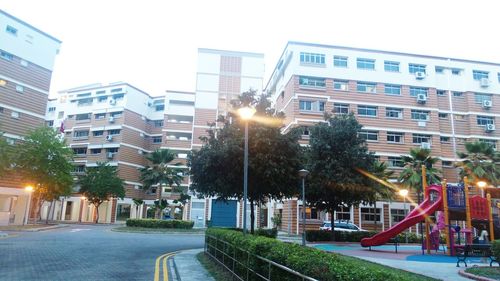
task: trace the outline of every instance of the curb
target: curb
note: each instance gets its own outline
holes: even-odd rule
[[[465,272],[465,270],[459,270],[459,275],[460,275],[467,278],[474,280],[483,281],[495,281],[495,279],[491,279],[486,277],[480,276]],[[480,266],[479,268],[481,268]]]
[[[20,232],[35,232],[44,231],[48,230],[61,228],[68,227],[68,225],[53,225],[55,226],[50,226],[46,227],[36,228],[24,230],[20,230]]]
[[[165,232],[147,231],[138,231],[120,230],[115,230],[115,228],[111,228],[110,231],[122,233],[130,233],[149,234],[159,234],[168,235],[173,234],[178,235],[182,234],[183,235],[205,235],[205,233],[203,232],[198,233],[194,232]]]

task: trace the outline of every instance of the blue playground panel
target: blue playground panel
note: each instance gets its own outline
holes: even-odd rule
[[[465,208],[465,195],[464,186],[462,185],[447,185],[447,193],[448,207],[451,208],[455,208],[460,209]]]

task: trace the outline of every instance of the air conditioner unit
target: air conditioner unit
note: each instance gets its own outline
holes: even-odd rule
[[[106,141],[111,142],[113,140],[113,136],[109,135],[106,136]]]
[[[422,142],[421,144],[421,148],[424,149],[431,149],[431,144],[427,142]]]
[[[425,103],[427,100],[427,96],[424,94],[417,94],[417,102],[420,103]]]
[[[114,153],[112,152],[108,152],[107,154],[107,158],[110,159],[112,159],[114,155]]]
[[[416,79],[421,80],[425,78],[426,76],[425,72],[415,72],[415,75]]]
[[[109,102],[110,105],[116,105],[116,100],[114,99],[110,99]]]
[[[152,102],[148,102],[147,105],[148,107],[152,107],[153,105],[153,103]]]
[[[480,86],[483,87],[487,87],[489,86],[489,82],[488,78],[481,78],[480,81]]]
[[[144,122],[146,119],[146,117],[145,116],[141,116],[141,118]]]
[[[143,151],[139,149],[138,152],[139,155],[142,155],[143,153]]]
[[[492,106],[492,101],[490,100],[483,100],[482,107],[485,108],[491,108]]]
[[[486,132],[490,132],[495,131],[495,125],[493,124],[486,124],[485,129]]]
[[[140,133],[140,137],[144,138],[145,136],[145,134],[144,133]]]
[[[110,122],[108,123],[114,123],[115,120],[114,117],[109,117],[108,121]]]
[[[421,127],[426,127],[426,122],[424,121],[418,121],[418,126]]]

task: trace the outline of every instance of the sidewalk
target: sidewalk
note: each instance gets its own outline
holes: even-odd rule
[[[8,226],[4,226],[0,227],[0,236],[2,236],[2,232],[6,232],[10,231],[15,232],[35,232],[53,229],[66,227],[69,225],[65,224],[47,225],[42,224],[38,224],[34,225],[30,224],[31,225],[21,225],[17,226],[17,225]]]
[[[200,263],[196,257],[197,254],[203,251],[203,247],[199,249],[197,249],[182,251],[174,256],[174,267],[177,278],[178,281],[200,281],[198,280],[215,281],[212,277]]]

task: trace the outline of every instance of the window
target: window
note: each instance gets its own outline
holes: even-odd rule
[[[16,111],[12,111],[11,113],[11,117],[15,119],[21,118],[20,117],[20,113]]]
[[[439,118],[442,119],[447,119],[448,118],[448,114],[446,113],[438,113]]]
[[[430,143],[431,143],[431,135],[419,134],[413,134],[413,144]]]
[[[347,91],[348,89],[348,81],[334,80],[333,85],[334,89],[336,90]]]
[[[106,113],[98,113],[94,115],[94,118],[97,120],[105,119],[106,117]]]
[[[446,91],[444,90],[438,90],[436,91],[437,95],[438,96],[446,96]]]
[[[108,130],[108,135],[119,135],[120,133],[120,129],[115,129],[111,130]]]
[[[376,83],[361,82],[357,82],[357,90],[358,92],[371,93],[376,93]]]
[[[64,116],[64,111],[60,111],[59,113],[58,111],[58,119],[62,119]],[[69,119],[69,116],[68,117]]]
[[[458,114],[455,113],[454,116],[454,120],[459,121],[466,121],[466,117],[467,119],[466,115]]]
[[[401,87],[400,85],[386,84],[384,86],[384,90],[385,94],[394,95],[401,95]]]
[[[403,109],[401,108],[397,108],[387,107],[386,110],[386,116],[387,118],[391,118],[402,119],[403,117]]]
[[[440,66],[436,66],[435,68],[435,72],[438,74],[442,74],[444,73],[444,69],[446,68]]]
[[[164,120],[154,120],[153,123],[155,128],[159,128],[163,127],[164,123]]]
[[[112,96],[114,100],[119,101],[124,99],[124,94],[115,94]]]
[[[76,173],[84,173],[85,171],[85,166],[83,165],[78,165],[73,167],[73,172]]]
[[[390,143],[404,143],[404,133],[398,132],[387,132],[387,142]]]
[[[86,155],[87,151],[87,148],[85,147],[81,147],[83,148],[73,148],[73,151],[75,155]]]
[[[473,79],[476,80],[482,80],[480,79],[484,78],[488,79],[489,77],[489,72],[485,71],[473,70]]]
[[[15,28],[9,25],[7,25],[6,28],[6,32],[12,35],[17,36],[17,34],[18,30]]]
[[[78,100],[77,105],[80,106],[88,106],[92,105],[93,101],[93,98],[86,98]]]
[[[106,93],[106,90],[99,90],[101,91],[96,91],[96,95],[101,95]]]
[[[349,112],[349,105],[347,104],[343,104],[335,103],[334,106],[334,113],[337,114],[348,114]]]
[[[388,72],[398,72],[400,71],[399,66],[400,68],[400,64],[399,62],[389,61],[384,61],[384,70]]]
[[[363,222],[370,222],[374,223],[376,222],[380,222],[381,215],[380,217],[381,209],[379,208],[361,208],[361,217]]]
[[[491,147],[492,145],[492,148],[496,150],[497,148],[496,144],[497,142],[496,140],[486,139],[479,139],[480,142],[488,143]]]
[[[401,221],[406,217],[406,210],[404,209],[391,209],[391,217],[392,225]]]
[[[482,104],[483,104],[484,101],[492,101],[492,95],[486,94],[481,94],[475,93],[475,103]]]
[[[2,51],[0,51],[0,57],[2,57],[4,59],[11,61],[13,60],[13,55],[9,53]]]
[[[301,52],[300,55],[300,62],[306,64],[319,64],[324,65],[325,63],[325,56],[324,54],[310,53]]]
[[[429,111],[419,110],[411,110],[411,116],[412,120],[427,121],[429,120],[429,116],[430,112]]]
[[[347,221],[351,220],[350,213],[351,215],[350,208],[345,207],[341,206],[342,207],[338,207],[335,209],[336,219],[339,220],[345,220]]]
[[[314,208],[306,207],[305,211],[305,215],[306,219],[319,219],[318,214],[318,212],[316,208]],[[302,208],[304,207],[300,207],[301,211],[301,218],[303,218]]]
[[[101,148],[97,148],[95,149],[91,149],[91,154],[99,154],[103,151],[102,150]]]
[[[459,92],[455,91],[453,93],[453,97],[463,97],[463,92]]]
[[[118,153],[118,147],[114,148],[107,148],[106,151],[108,153]]]
[[[442,161],[442,166],[445,167],[453,167],[452,161]]]
[[[2,79],[0,79],[0,85],[1,87],[5,87],[7,85],[7,81]]]
[[[53,120],[49,120],[51,121],[46,121],[46,126],[51,127],[53,126],[54,122]]]
[[[337,67],[342,67],[347,68],[348,62],[348,58],[343,56],[334,56],[334,66]]]
[[[4,108],[2,107],[0,107],[0,113],[3,113],[4,112]]]
[[[450,137],[444,136],[440,136],[440,143],[449,143],[450,141]]]
[[[74,131],[73,136],[75,138],[88,138],[89,134],[89,131]]]
[[[90,120],[91,118],[91,113],[85,113],[83,114],[77,114],[76,116],[76,120],[79,121],[86,120]]]
[[[157,104],[159,105],[155,105],[155,111],[163,111],[165,107],[165,105],[163,104]]]
[[[374,70],[375,68],[375,60],[371,59],[359,58],[357,60],[357,68],[359,69],[363,69]]]
[[[24,87],[20,85],[16,85],[16,88],[15,88],[17,92],[22,92],[20,93],[24,92]]]
[[[418,94],[423,94],[427,97],[428,92],[428,88],[414,87],[410,87],[410,96],[415,97],[417,97]]]
[[[160,136],[156,136],[152,137],[152,141],[155,145],[156,144],[162,143],[162,137]]]
[[[57,107],[49,107],[48,110],[48,112],[55,112],[56,108]]]
[[[400,168],[404,167],[404,163],[401,157],[388,157],[388,167],[395,168]]]
[[[86,97],[90,97],[91,95],[91,93],[89,92],[87,93],[77,94],[76,96],[77,98]]]
[[[96,137],[103,136],[104,134],[104,130],[99,130],[97,131],[93,131],[93,136]]]
[[[420,72],[426,73],[426,65],[416,64],[409,64],[409,73],[413,73]]]
[[[111,112],[110,115],[112,117],[117,118],[122,116],[123,112],[122,111],[119,111],[115,112]]]
[[[299,84],[302,86],[308,86],[313,87],[324,88],[326,85],[325,78],[308,77],[300,76],[299,79]]]
[[[309,136],[310,134],[310,132],[309,127],[305,126],[301,127],[302,131],[302,135],[305,136]]]
[[[500,83],[500,71],[499,73],[497,73],[498,80]]]
[[[377,108],[378,107],[374,106],[358,105],[358,115],[361,116],[376,117],[377,115]]]
[[[325,102],[323,101],[313,101],[301,100],[300,99],[299,104],[300,111],[313,111],[320,112],[324,111]]]
[[[482,126],[486,126],[488,124],[494,124],[494,117],[484,116],[477,116],[477,125]]]
[[[112,93],[121,92],[124,90],[121,88],[114,88],[116,89],[112,89],[111,92]]]
[[[460,75],[461,73],[461,69],[452,69],[452,75]]]
[[[102,103],[107,102],[108,98],[107,96],[99,96],[98,98],[97,96],[97,101],[98,103]]]
[[[378,141],[378,131],[360,131],[358,134],[358,136],[362,139],[366,140],[367,141]]]

